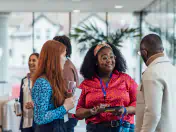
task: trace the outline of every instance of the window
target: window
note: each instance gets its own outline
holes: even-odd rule
[[[46,32],[46,39],[50,39],[51,34],[51,30],[49,29],[47,29]]]
[[[13,50],[11,49],[9,49],[9,56],[12,57],[13,55]]]
[[[26,55],[24,54],[22,54],[22,65],[26,65],[25,64]]]
[[[35,31],[36,35],[36,38],[37,40],[41,39],[41,34],[40,29],[36,29],[36,33]]]

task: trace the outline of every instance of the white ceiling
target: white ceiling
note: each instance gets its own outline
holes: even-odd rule
[[[139,11],[141,10],[151,3],[154,0],[0,0],[0,11],[29,11],[56,12],[68,12],[72,11],[76,9],[81,10],[81,12],[128,12]],[[121,9],[115,9],[114,6],[116,5],[120,5],[125,6]]]

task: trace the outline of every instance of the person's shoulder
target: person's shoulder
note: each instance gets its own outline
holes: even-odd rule
[[[46,78],[42,77],[38,77],[40,78],[37,78],[36,82],[45,83],[49,83],[49,82]]]
[[[52,88],[49,82],[46,78],[40,77],[35,81],[33,88],[33,91],[38,90],[38,91],[42,91],[45,92],[43,91],[47,92],[51,92],[52,90]]]
[[[26,75],[25,78],[24,76],[21,80],[21,88],[20,86],[21,90],[23,88],[25,83],[27,79]]]
[[[27,76],[26,76],[22,78],[22,82],[23,81],[28,78],[27,77]]]
[[[135,80],[136,79],[134,79],[128,74],[123,72],[119,72],[119,74],[118,78],[119,78],[125,82],[127,83],[127,85],[131,87],[132,86],[134,87],[132,88],[137,88],[138,86],[138,85]]]
[[[34,87],[36,85],[49,86],[50,86],[50,84],[48,80],[44,77],[40,77],[36,79],[38,80],[35,81]]]
[[[84,79],[79,86],[79,88],[83,89],[91,87],[95,87],[96,82],[97,83],[95,79],[91,78],[93,79]],[[93,86],[93,84],[94,84],[94,85]]]
[[[154,80],[158,78],[162,78],[161,77],[160,73],[163,71],[157,69],[156,67],[149,67],[151,68],[147,68],[144,72],[142,76],[142,80]]]
[[[67,59],[66,64],[68,64],[70,67],[75,68],[75,66],[71,60],[69,59]]]
[[[71,60],[70,59],[66,59],[68,60],[66,61],[64,66],[64,70],[72,69],[76,68],[75,67]]]
[[[117,78],[121,77],[119,78],[131,79],[131,76],[126,73],[122,72],[118,72],[116,69],[113,73]]]
[[[28,79],[27,80],[27,76],[26,76],[22,78],[21,82],[22,84],[26,83]]]
[[[120,76],[126,77],[130,77],[130,75],[126,73],[122,72],[120,72]]]

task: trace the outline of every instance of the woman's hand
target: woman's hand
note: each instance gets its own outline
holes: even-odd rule
[[[90,112],[93,116],[94,115],[101,113],[105,111],[105,107],[108,105],[104,106],[106,105],[103,106],[99,105],[101,106],[97,106],[91,109],[90,108]]]
[[[108,105],[104,104],[106,105],[102,104],[104,105],[99,105],[95,107],[94,107],[91,109],[83,108],[79,108],[76,112],[75,117],[82,119],[91,117],[92,116],[100,113],[105,112],[105,107],[106,107],[110,106]]]
[[[66,110],[67,111],[68,111],[73,108],[74,108],[75,103],[76,99],[76,97],[75,96],[65,99],[64,104],[63,105]]]
[[[25,108],[28,109],[33,109],[34,107],[34,106],[33,102],[28,102],[25,104]]]
[[[18,114],[15,116],[22,116],[22,114]]]
[[[128,114],[127,109],[128,108],[123,107],[122,108],[113,112],[112,113],[117,116],[119,116],[123,115],[125,113],[125,115],[127,115]],[[125,108],[126,110],[126,114],[125,112]]]

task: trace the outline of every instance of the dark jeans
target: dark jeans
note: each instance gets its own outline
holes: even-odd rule
[[[118,127],[109,127],[97,124],[87,124],[86,128],[86,132],[134,132],[134,128],[135,128],[133,124],[127,124],[123,125],[126,127],[120,127],[122,126]]]
[[[67,132],[74,132],[74,128],[77,124],[78,120],[74,118],[69,118],[69,120],[64,124],[66,124]]]
[[[52,121],[52,122],[47,124],[39,125],[36,124],[35,128],[35,132],[67,132],[66,126],[64,122],[64,120],[60,119],[59,119]]]
[[[21,132],[34,132],[34,131],[33,127],[28,127],[30,128],[23,128],[22,127]]]

